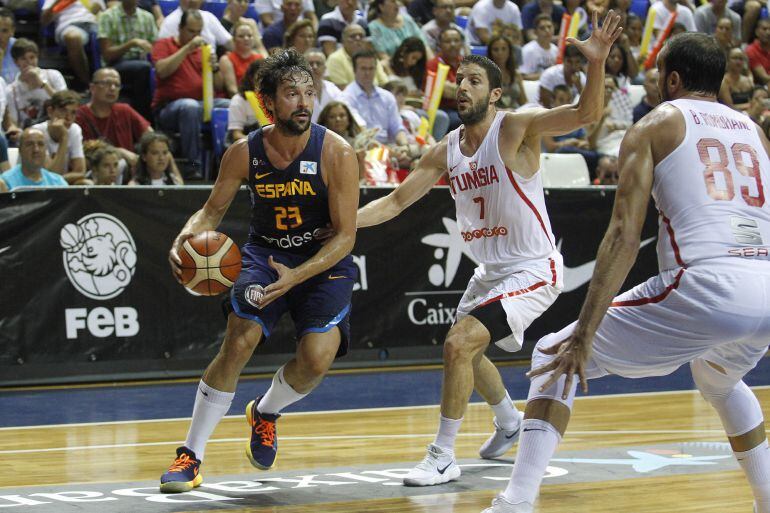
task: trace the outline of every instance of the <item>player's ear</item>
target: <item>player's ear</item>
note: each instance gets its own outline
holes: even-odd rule
[[[502,88],[493,88],[490,92],[490,104],[496,104],[500,99],[503,93]]]

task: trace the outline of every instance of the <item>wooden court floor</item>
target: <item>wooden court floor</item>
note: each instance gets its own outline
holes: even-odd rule
[[[172,460],[175,447],[185,438],[188,420],[174,420],[48,427],[0,429],[0,496],[12,494],[20,487],[48,485],[138,482],[155,482]],[[401,409],[285,415],[279,422],[279,470],[351,467],[385,463],[415,464],[424,456],[425,447],[432,439],[438,416],[438,407],[417,407]],[[725,441],[717,416],[696,392],[666,392],[647,394],[577,398],[574,417],[559,451],[598,451],[613,447],[635,447],[669,443]],[[547,485],[543,487],[536,511],[558,513],[650,513],[654,512],[751,513],[751,492],[740,471],[730,471]],[[361,513],[477,513],[488,506],[495,492],[467,487],[446,494],[444,487],[435,487],[435,493],[416,497],[339,500],[332,503],[240,508],[231,502],[221,508],[231,512],[280,513],[334,512]],[[242,418],[226,418],[217,428],[208,447],[202,472],[208,481],[218,476],[242,474],[254,480],[267,475],[252,468],[243,454],[248,428]],[[458,458],[474,458],[491,425],[491,411],[484,405],[470,405],[456,449]],[[767,417],[770,401],[770,388],[755,389]],[[105,504],[103,511],[124,511]]]

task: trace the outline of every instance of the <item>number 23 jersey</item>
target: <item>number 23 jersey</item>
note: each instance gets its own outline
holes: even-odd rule
[[[321,157],[326,128],[312,123],[308,143],[300,155],[284,169],[276,169],[269,160],[264,148],[262,128],[254,131],[248,136],[249,156],[249,187],[252,209],[252,216],[248,242],[264,247],[309,256],[315,254],[321,246],[314,236],[319,229],[326,227],[330,220],[327,188],[322,176]]]
[[[682,113],[686,126],[684,139],[679,146],[655,166],[652,193],[659,215],[658,257],[660,270],[674,269],[717,258],[731,258],[737,263],[761,260],[763,265],[770,264],[770,206],[767,201],[768,187],[770,180],[770,162],[755,125],[748,116],[715,102],[681,99],[668,102]]]

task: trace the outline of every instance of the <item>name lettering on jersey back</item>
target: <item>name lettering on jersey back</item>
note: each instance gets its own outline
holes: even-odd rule
[[[477,168],[475,163],[471,163],[471,169],[465,172],[462,172],[450,177],[450,187],[453,194],[471,189],[476,189],[494,184],[499,182],[498,174],[494,166]]]
[[[696,113],[694,110],[689,110],[695,124],[700,125],[702,124],[709,127],[730,130],[752,130],[746,122],[722,115],[717,115],[701,112]]]
[[[315,196],[316,194],[310,182],[297,179],[292,180],[294,181],[283,183],[276,183],[256,184],[255,190],[260,197],[270,199],[280,198],[290,196],[304,196],[308,195]]]

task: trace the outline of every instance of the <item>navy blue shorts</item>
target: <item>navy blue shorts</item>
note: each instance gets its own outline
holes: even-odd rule
[[[225,306],[227,313],[232,312],[242,318],[254,321],[261,325],[265,338],[268,338],[283,314],[288,311],[295,325],[297,339],[310,332],[325,332],[335,327],[340,328],[341,342],[337,357],[343,356],[348,352],[350,326],[349,321],[352,291],[358,275],[358,269],[349,254],[332,268],[301,283],[263,309],[256,306],[259,287],[265,287],[278,279],[278,273],[268,264],[268,257],[291,268],[295,268],[307,260],[306,256],[292,254],[247,243],[242,248],[242,269],[230,293],[230,299]]]

